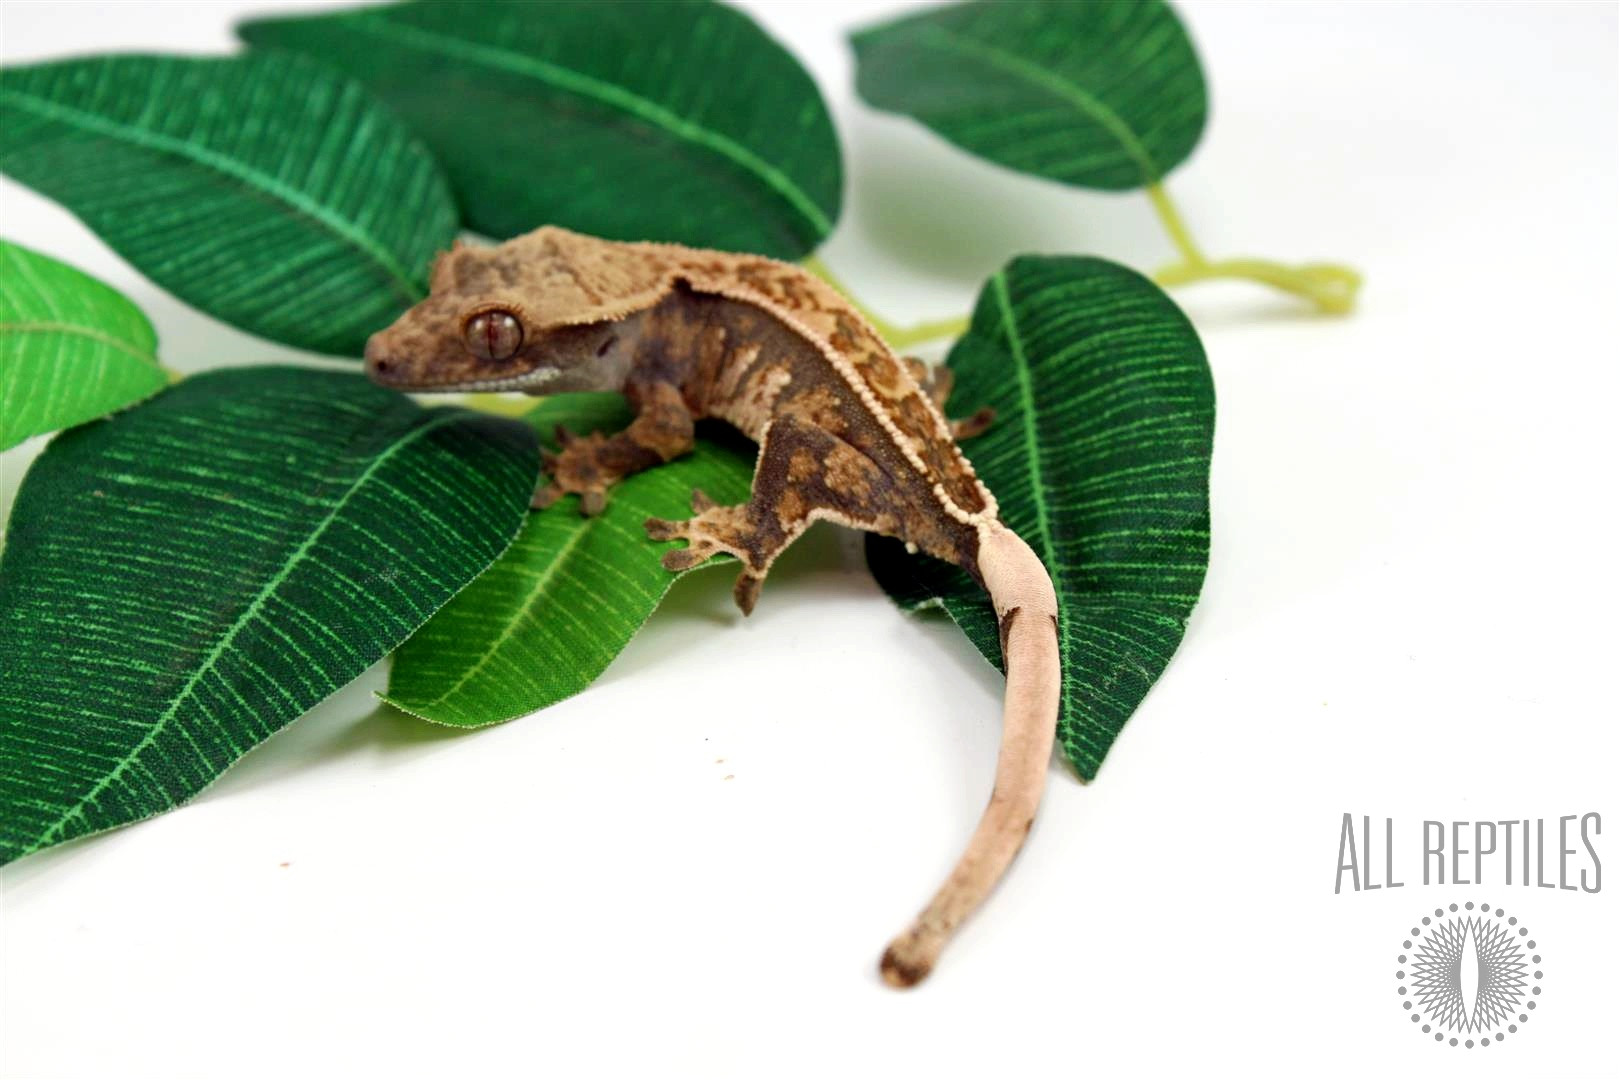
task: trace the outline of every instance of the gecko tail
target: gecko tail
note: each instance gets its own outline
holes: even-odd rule
[[[979,568],[998,617],[1007,677],[1001,743],[994,788],[979,825],[952,873],[910,927],[892,941],[879,964],[882,977],[892,986],[909,988],[928,976],[956,929],[987,899],[1024,843],[1044,792],[1055,734],[1061,684],[1055,591],[1047,570],[1027,543],[997,521],[981,528]]]

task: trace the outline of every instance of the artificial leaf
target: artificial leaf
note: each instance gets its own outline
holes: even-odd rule
[[[432,255],[452,242],[458,216],[447,184],[430,155],[398,119],[360,86],[312,60],[290,55],[256,54],[223,60],[126,55],[69,60],[0,70],[0,170],[64,204],[135,267],[184,301],[247,331],[313,351],[358,357],[367,337],[424,295]]]
[[[953,349],[947,361],[957,378],[952,411],[961,414],[987,404],[997,411],[990,430],[965,445],[979,474],[998,498],[1002,518],[1043,558],[1056,586],[1064,680],[1058,727],[1060,742],[1079,773],[1092,778],[1124,724],[1164,669],[1181,638],[1206,573],[1209,537],[1208,481],[1214,422],[1213,382],[1197,334],[1181,311],[1152,282],[1125,268],[1099,259],[1019,257],[988,281],[978,300],[969,332]],[[942,606],[994,664],[1001,660],[996,619],[986,596],[964,573],[942,562],[909,555],[895,542],[872,537],[867,560],[882,585],[905,607]]]
[[[1129,190],[1157,182],[1186,158],[1198,142],[1207,116],[1206,88],[1196,53],[1176,14],[1161,0],[981,0],[930,9],[853,34],[859,95],[873,107],[909,115],[961,148],[1013,169],[1086,188]]]
[[[237,758],[383,657],[498,556],[518,529],[536,478],[535,439],[527,425],[458,409],[425,409],[356,375],[283,368],[246,368],[194,376],[132,410],[58,435],[37,461],[18,494],[0,574],[0,861],[168,810],[199,792]]]
[[[19,246],[0,240],[0,451],[29,437],[93,419],[157,392],[168,380],[155,358],[156,335],[142,311],[112,287],[71,267]]]
[[[252,45],[291,49],[326,59],[365,82],[407,118],[445,164],[469,228],[502,239],[551,223],[611,239],[668,241],[796,259],[814,248],[831,230],[841,204],[841,160],[836,134],[814,81],[792,56],[742,13],[709,0],[634,3],[597,0],[464,1],[379,6],[315,17],[265,19],[243,25],[238,32]]]
[[[414,634],[395,655],[386,698],[398,707],[433,721],[460,726],[488,725],[526,715],[581,691],[601,673],[649,617],[678,575],[663,568],[658,555],[670,545],[648,541],[641,525],[647,517],[689,517],[691,492],[695,486],[724,504],[747,500],[753,467],[752,453],[739,438],[712,438],[701,438],[692,454],[623,480],[611,490],[606,511],[593,518],[580,515],[577,498],[567,498],[531,515],[513,546],[487,571]],[[630,417],[618,395],[560,395],[543,402],[529,418],[544,433],[561,424],[577,432],[620,430]]]

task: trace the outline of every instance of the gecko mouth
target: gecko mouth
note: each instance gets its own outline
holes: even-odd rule
[[[407,392],[477,392],[532,391],[551,383],[562,372],[554,368],[542,368],[504,378],[476,379],[424,379],[412,372],[408,365],[400,364],[382,356],[374,355],[367,358],[365,367],[368,377],[379,385]]]
[[[384,385],[396,385],[401,389],[418,392],[526,392],[538,389],[552,382],[561,372],[557,369],[539,369],[524,374],[505,378],[477,380],[455,380],[438,383],[403,385],[385,382]]]

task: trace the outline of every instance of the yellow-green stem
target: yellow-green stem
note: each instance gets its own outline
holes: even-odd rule
[[[535,408],[538,399],[534,397],[525,397],[496,393],[473,393],[465,396],[455,403],[467,408],[508,418],[519,418]]]
[[[856,298],[817,256],[811,255],[802,260],[802,265],[839,291],[873,326],[893,349],[902,351],[912,346],[945,337],[959,337],[968,330],[969,318],[961,317],[932,321],[901,327],[890,323]]]
[[[1243,279],[1256,281],[1309,300],[1323,313],[1346,314],[1353,310],[1357,293],[1362,281],[1361,275],[1352,268],[1336,264],[1310,264],[1291,266],[1269,260],[1254,258],[1208,259],[1194,240],[1162,184],[1152,184],[1147,189],[1149,198],[1181,258],[1180,262],[1164,268],[1153,275],[1156,282],[1165,287],[1212,279]]]

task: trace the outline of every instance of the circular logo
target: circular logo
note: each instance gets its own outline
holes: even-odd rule
[[[1396,989],[1411,1024],[1436,1042],[1466,1049],[1484,1048],[1515,1033],[1532,1017],[1542,990],[1541,956],[1527,928],[1501,908],[1470,902],[1437,908],[1409,930],[1397,958]]]

